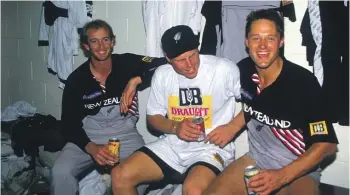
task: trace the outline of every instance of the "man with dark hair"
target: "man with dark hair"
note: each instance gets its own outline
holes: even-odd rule
[[[181,25],[168,29],[163,35],[161,41],[164,52],[169,64],[159,67],[153,76],[150,94],[147,107],[147,122],[155,129],[165,134],[158,140],[146,145],[132,155],[112,171],[112,183],[114,195],[125,194],[136,194],[135,186],[141,183],[162,180],[169,183],[183,183],[183,195],[200,195],[221,170],[234,159],[235,146],[231,143],[221,147],[205,143],[199,139],[201,133],[198,125],[192,122],[193,117],[202,117],[205,128],[205,133],[209,133],[213,129],[220,125],[228,123],[234,117],[235,103],[235,97],[239,98],[240,93],[239,74],[237,66],[229,60],[207,55],[199,55],[198,50],[199,42],[190,27]]]
[[[109,165],[112,166],[118,161],[122,161],[137,149],[143,146],[144,142],[136,127],[136,123],[138,119],[138,103],[137,96],[134,97],[133,105],[126,114],[121,114],[120,107],[123,90],[126,85],[136,86],[142,82],[141,88],[148,87],[152,76],[155,68],[166,63],[166,58],[152,58],[128,53],[122,54],[112,54],[113,48],[115,44],[115,36],[109,24],[101,20],[95,20],[86,24],[82,30],[81,39],[81,45],[90,58],[69,75],[63,92],[62,107],[62,133],[67,142],[55,163],[52,172],[51,193],[59,195],[72,195],[78,193],[78,180],[88,169],[93,168],[96,163],[101,166]],[[116,138],[120,140],[120,148],[119,157],[107,150],[107,144],[110,138]]]
[[[323,108],[323,99],[321,95],[321,88],[313,74],[307,70],[279,56],[279,49],[284,43],[282,19],[276,11],[270,10],[257,10],[248,15],[246,29],[246,45],[249,50],[250,57],[244,59],[238,63],[241,75],[241,93],[243,105],[243,109],[229,124],[219,127],[206,137],[206,141],[217,143],[225,143],[233,137],[245,126],[248,130],[249,152],[232,163],[224,170],[210,186],[204,194],[209,195],[223,195],[234,194],[241,195],[248,194],[244,179],[244,170],[247,166],[254,165],[260,169],[260,173],[250,178],[247,184],[249,191],[262,195],[274,194],[283,195],[318,195],[318,186],[320,179],[320,172],[319,163],[328,156],[336,152],[337,139],[332,125],[327,116],[327,112]],[[220,134],[216,132],[227,132]]]

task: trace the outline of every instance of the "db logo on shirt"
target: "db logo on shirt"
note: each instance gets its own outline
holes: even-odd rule
[[[310,128],[310,132],[311,136],[316,135],[327,135],[328,133],[327,127],[325,121],[321,121],[319,122],[311,123],[309,124]]]
[[[180,106],[201,105],[202,105],[202,101],[201,92],[199,88],[180,88],[179,91],[180,102]]]

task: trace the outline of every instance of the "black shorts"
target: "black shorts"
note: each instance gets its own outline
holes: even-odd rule
[[[221,171],[216,167],[206,162],[197,162],[192,165],[188,168],[184,174],[182,174],[174,169],[161,159],[147,147],[143,146],[143,147],[137,150],[137,151],[142,152],[148,156],[159,166],[162,171],[164,176],[162,180],[162,182],[164,182],[168,184],[182,184],[184,181],[187,175],[192,168],[198,165],[204,166],[208,168],[213,171],[216,175],[220,174]]]

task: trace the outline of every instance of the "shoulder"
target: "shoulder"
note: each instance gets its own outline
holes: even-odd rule
[[[214,66],[217,64],[219,64],[223,66],[224,66],[233,65],[231,64],[235,65],[236,64],[231,61],[225,58],[215,56],[211,55],[200,55],[200,59],[202,64],[206,64]]]
[[[175,78],[177,74],[174,70],[172,66],[169,64],[165,64],[167,65],[162,65],[160,66],[156,69],[152,78],[151,87],[154,86],[158,86],[157,88],[161,86],[163,87],[167,86],[172,83],[172,82]]]
[[[205,66],[207,68],[212,71],[214,70],[218,72],[227,74],[230,73],[239,73],[239,70],[236,64],[228,59],[214,56],[212,55],[200,55],[201,65]]]
[[[122,62],[123,63],[127,62],[127,59],[130,57],[126,54],[114,54],[116,53],[112,54],[111,53],[112,63],[114,65],[118,64]]]
[[[299,97],[305,99],[303,98],[314,97],[315,95],[319,95],[322,93],[321,90],[321,86],[318,81],[314,74],[312,72],[301,66],[291,62],[287,60],[285,60],[283,76],[282,76],[280,84],[284,86],[284,88],[288,88],[288,93],[293,94],[298,94]]]
[[[79,82],[84,82],[85,79],[89,77],[90,71],[89,65],[89,61],[86,61],[72,72],[68,77],[66,81],[65,85],[76,84],[81,83]]]
[[[174,69],[173,69],[172,65],[168,64],[164,64],[166,65],[162,65],[158,67],[155,71],[154,75],[159,78],[166,78],[170,76],[175,73]]]
[[[112,61],[114,66],[116,64],[122,64],[120,63],[124,64],[131,63],[133,62],[133,60],[139,59],[139,56],[135,54],[130,53],[126,53],[118,54],[115,53],[111,55]]]
[[[119,54],[115,53],[111,55],[112,59],[112,61],[119,61],[117,62],[123,61],[125,64],[125,62],[142,61],[146,62],[151,59],[153,59],[147,56],[141,55],[140,55],[132,53],[123,53]]]
[[[313,73],[305,68],[292,62],[285,59],[284,58],[285,73],[287,74],[284,74],[288,81],[293,81],[294,84],[292,85],[303,84],[305,87],[305,84],[318,84],[317,79]]]
[[[255,65],[254,61],[249,57],[247,57],[243,59],[237,63],[237,65],[242,76],[247,76],[247,74],[250,78],[251,74],[252,74],[256,71],[255,67]]]
[[[237,64],[239,68],[244,68],[244,66],[248,65],[252,66],[250,65],[254,65],[254,61],[249,57],[247,57],[243,59],[238,62]]]

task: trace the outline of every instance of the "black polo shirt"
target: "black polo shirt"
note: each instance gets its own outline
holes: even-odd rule
[[[328,115],[322,95],[321,88],[315,76],[308,70],[283,58],[283,66],[280,74],[274,82],[259,93],[259,82],[255,64],[249,56],[238,63],[241,76],[241,94],[243,105],[244,115],[247,125],[252,136],[250,142],[260,142],[270,143],[272,140],[277,139],[276,144],[270,146],[273,154],[273,150],[279,151],[281,145],[278,142],[282,143],[292,154],[298,156],[304,153],[313,143],[320,142],[327,142],[338,143],[332,124],[328,119]],[[267,133],[266,131],[272,131]]]

